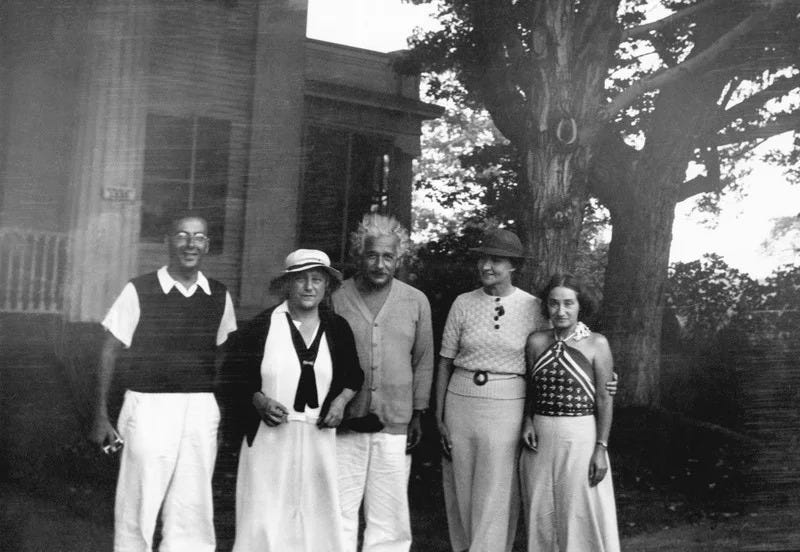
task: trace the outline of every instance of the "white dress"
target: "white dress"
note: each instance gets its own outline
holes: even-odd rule
[[[293,345],[286,315],[287,307],[285,302],[273,310],[261,367],[262,391],[266,396],[276,399],[290,411],[288,422],[275,427],[260,424],[251,447],[243,440],[238,466],[236,500],[236,537],[233,552],[343,552],[342,531],[336,468],[335,429],[321,429],[316,426],[320,409],[306,406],[304,413],[294,412],[293,405],[301,370]],[[332,380],[332,365],[327,341],[323,335],[314,367],[318,398],[321,406],[327,394]]]

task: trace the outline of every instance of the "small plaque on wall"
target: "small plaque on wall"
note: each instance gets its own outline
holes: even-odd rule
[[[121,187],[107,186],[103,188],[102,195],[103,199],[115,201],[132,201],[136,199],[136,190],[133,188]]]

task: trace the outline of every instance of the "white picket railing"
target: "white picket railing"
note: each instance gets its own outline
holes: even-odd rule
[[[64,306],[64,281],[66,269],[68,237],[63,233],[13,228],[0,228],[0,312],[37,313],[61,313]]]

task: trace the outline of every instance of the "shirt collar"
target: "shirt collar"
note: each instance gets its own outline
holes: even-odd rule
[[[157,272],[157,277],[162,290],[165,295],[169,293],[173,287],[177,288],[184,296],[189,297],[193,295],[198,286],[207,295],[211,295],[210,285],[207,279],[200,270],[198,272],[196,282],[187,289],[183,285],[172,278],[167,271],[167,266],[162,266]]]

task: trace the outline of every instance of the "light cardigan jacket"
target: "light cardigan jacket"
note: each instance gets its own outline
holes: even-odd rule
[[[266,340],[270,327],[272,313],[276,307],[274,305],[248,322],[232,336],[224,369],[225,381],[222,387],[232,402],[229,423],[235,433],[236,442],[240,440],[243,432],[250,447],[262,420],[252,403],[253,394],[261,390],[261,366]],[[325,334],[330,352],[333,373],[329,391],[321,405],[320,418],[324,418],[332,401],[346,388],[358,391],[361,387],[364,376],[359,364],[353,334],[345,319],[331,312],[320,309],[320,318],[325,328]]]
[[[336,313],[344,317],[354,332],[360,362],[365,374],[363,387],[347,407],[346,418],[357,418],[372,414],[376,414],[384,426],[384,433],[405,434],[414,410],[423,410],[428,408],[433,376],[434,352],[430,305],[425,295],[414,287],[394,279],[387,299],[375,318],[362,299],[354,279],[347,279],[333,295],[333,303]]]

